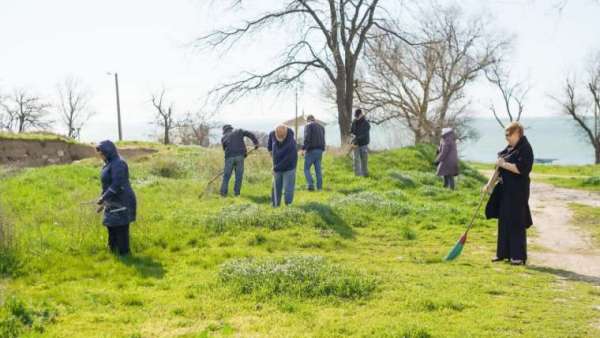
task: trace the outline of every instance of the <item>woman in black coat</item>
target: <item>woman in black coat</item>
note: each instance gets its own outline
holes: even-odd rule
[[[130,253],[129,242],[129,225],[136,220],[136,196],[130,184],[129,177],[128,165],[119,155],[116,146],[110,141],[103,141],[98,145],[96,149],[103,159],[105,163],[101,173],[102,194],[98,201],[100,207],[98,211],[104,211],[103,220],[103,224],[107,227],[108,233],[108,245],[110,250],[120,255],[126,255]]]
[[[509,144],[505,149],[500,152],[496,165],[496,172],[484,189],[489,193],[493,188],[493,192],[486,209],[486,218],[498,218],[498,236],[496,257],[491,261],[496,262],[508,260],[514,265],[525,265],[527,258],[527,249],[526,230],[533,224],[529,205],[530,185],[530,174],[534,160],[532,148],[524,134],[523,127],[517,122],[510,124],[506,129],[506,138]]]

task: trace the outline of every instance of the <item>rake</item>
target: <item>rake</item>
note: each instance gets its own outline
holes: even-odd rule
[[[223,176],[224,172],[224,170],[221,170],[221,171],[209,180],[205,188],[201,194],[200,193],[199,198],[203,198],[208,194],[212,187],[212,186],[216,180]],[[247,152],[247,156],[251,154],[257,150],[256,148],[253,149]]]

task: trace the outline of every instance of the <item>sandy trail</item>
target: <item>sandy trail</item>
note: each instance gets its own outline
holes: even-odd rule
[[[589,235],[572,222],[572,212],[569,207],[569,203],[576,203],[600,208],[600,194],[582,191],[559,188],[544,183],[532,182],[531,189],[530,205],[533,215],[534,225],[538,235],[530,238],[530,243],[536,244],[542,250],[530,250],[530,263],[535,266],[546,267],[562,271],[566,274],[571,274],[581,279],[591,280],[600,282],[600,250],[595,248]]]
[[[573,223],[573,213],[569,207],[569,203],[576,203],[600,208],[600,193],[589,192],[578,190],[559,188],[549,184],[537,182],[535,178],[543,175],[532,175],[530,204],[536,235],[528,237],[528,243],[534,245],[528,252],[529,259],[527,264],[531,268],[549,271],[566,278],[589,281],[600,286],[600,248],[594,248],[590,235]],[[482,174],[488,177],[493,173],[488,170],[481,170]]]

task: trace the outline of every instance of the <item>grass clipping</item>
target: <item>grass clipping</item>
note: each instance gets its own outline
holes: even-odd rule
[[[291,256],[277,259],[264,259],[260,260],[250,259],[233,260],[225,263],[221,266],[219,278],[222,283],[231,287],[240,294],[253,294],[263,298],[269,298],[273,296],[289,296],[302,298],[319,297],[335,297],[349,299],[361,298],[370,295],[376,287],[376,280],[368,275],[349,270],[327,262],[325,258],[318,256]]]

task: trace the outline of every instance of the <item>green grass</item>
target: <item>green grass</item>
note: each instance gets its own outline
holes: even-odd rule
[[[583,190],[592,191],[600,191],[600,165],[582,165],[578,166],[570,165],[551,165],[535,164],[533,171],[533,180],[540,182],[548,183],[558,187]],[[478,170],[493,170],[493,164],[470,162],[469,165]]]
[[[591,235],[595,245],[600,247],[600,208],[597,208],[580,204],[574,204],[569,205],[572,211],[573,209],[574,215],[573,223],[585,230],[585,231]]]
[[[483,179],[474,169],[464,165],[466,176],[459,177],[457,192],[443,190],[431,164],[435,149],[423,146],[378,153],[371,156],[371,178],[355,178],[348,157],[324,156],[325,191],[307,192],[303,175],[298,171],[298,189],[293,206],[274,210],[269,205],[271,178],[269,157],[264,151],[248,157],[242,197],[221,199],[214,193],[199,199],[207,181],[222,168],[222,151],[192,147],[156,147],[160,152],[130,161],[131,179],[139,200],[138,221],[131,227],[133,257],[116,258],[105,250],[106,232],[92,206],[80,203],[97,198],[100,163],[92,159],[71,165],[26,169],[0,180],[0,201],[4,222],[13,228],[11,245],[3,251],[12,257],[0,280],[1,301],[5,304],[0,313],[0,329],[31,337],[124,337],[295,336],[318,337],[355,336],[374,337],[597,337],[598,312],[592,309],[600,303],[597,286],[581,281],[559,281],[551,271],[489,263],[495,248],[495,223],[478,218],[460,259],[450,264],[441,261],[463,231],[477,202]]]
[[[67,137],[60,135],[52,133],[46,132],[40,132],[20,133],[0,132],[0,140],[4,139],[13,140],[25,140],[48,141],[63,141],[69,143],[76,143],[76,141]]]

